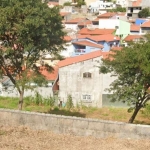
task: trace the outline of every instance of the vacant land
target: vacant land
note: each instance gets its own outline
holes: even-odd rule
[[[32,130],[26,127],[21,126],[19,127],[12,127],[0,126],[0,150],[49,150],[47,149],[54,150],[144,150],[149,149],[150,145],[150,140],[146,140],[139,139],[141,140],[121,139],[116,139],[112,137],[109,137],[104,139],[100,139],[92,137],[83,137],[75,136],[71,135],[55,134],[49,131],[43,131],[37,130],[39,131]]]

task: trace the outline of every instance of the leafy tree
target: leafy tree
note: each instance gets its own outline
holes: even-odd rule
[[[146,102],[150,99],[150,95],[149,91],[150,85],[150,44],[148,39],[145,43],[144,41],[137,43],[130,43],[130,46],[126,47],[119,51],[114,51],[107,57],[109,58],[104,59],[102,64],[100,67],[100,72],[105,73],[111,72],[113,76],[115,74],[117,79],[113,82],[112,82],[110,86],[109,91],[113,91],[113,96],[112,100],[115,101],[120,101],[128,103],[131,106],[129,110],[134,110],[134,111],[130,119],[129,118],[129,123],[133,123],[134,120],[140,109],[145,106]]]
[[[149,16],[150,14],[149,8],[145,8],[143,9],[138,13],[138,17],[141,18],[145,18]]]
[[[1,74],[8,76],[14,85],[17,89],[20,95],[19,104],[19,109],[22,109],[23,101],[24,90],[30,87],[26,84],[31,81],[42,81],[42,77],[38,80],[34,78],[41,76],[39,69],[35,64],[39,59],[43,53],[56,54],[62,49],[64,42],[63,38],[65,34],[62,29],[62,22],[61,24],[62,19],[59,13],[59,8],[55,7],[49,9],[46,3],[41,3],[41,0],[6,0],[1,2],[0,9],[0,39],[1,43],[0,52],[0,64]],[[45,66],[46,70],[51,70],[49,65]]]
[[[81,7],[82,5],[86,5],[86,2],[83,0],[77,0],[77,7]]]

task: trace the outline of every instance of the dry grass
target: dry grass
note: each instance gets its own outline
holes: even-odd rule
[[[39,131],[32,130],[29,128],[21,126],[19,127],[12,127],[0,126],[0,150],[148,150],[150,146],[150,140],[142,139],[138,140],[130,139],[116,139],[111,137],[100,139],[92,137],[82,137],[70,135],[63,135],[55,134],[49,131],[43,131],[37,130]]]

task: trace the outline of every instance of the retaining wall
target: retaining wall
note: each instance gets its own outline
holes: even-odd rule
[[[50,130],[56,133],[70,134],[84,136],[92,136],[100,138],[110,137],[119,138],[130,138],[134,139],[143,138],[150,138],[150,126],[146,125],[139,125],[131,124],[120,122],[107,121],[94,119],[89,119],[74,117],[68,117],[64,116],[47,114],[41,113],[37,113],[29,112],[14,110],[0,109],[0,125],[15,126],[17,126],[22,125],[27,126],[33,129],[42,130]]]

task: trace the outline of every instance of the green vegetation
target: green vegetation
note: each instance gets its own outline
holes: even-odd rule
[[[103,63],[100,67],[100,72],[104,73],[108,73],[109,71],[113,75],[117,77],[117,79],[111,84],[109,89],[107,90],[109,91],[113,91],[114,93],[114,97],[112,97],[112,101],[120,101],[125,102],[131,106],[129,110],[130,113],[133,109],[134,111],[132,115],[129,120],[129,123],[132,123],[140,110],[143,108],[150,99],[150,94],[149,90],[150,84],[150,54],[150,39],[148,34],[145,38],[147,38],[147,40],[136,43],[130,43],[130,45],[129,46],[124,48],[120,51],[113,51],[109,56],[107,59],[103,59]]]
[[[56,55],[62,50],[65,42],[63,39],[65,34],[62,29],[63,29],[62,22],[62,18],[59,14],[59,7],[48,8],[47,3],[42,3],[41,0],[10,0],[5,0],[1,2],[0,9],[0,14],[1,18],[0,25],[0,40],[1,44],[0,49],[0,74],[3,78],[4,75],[10,78],[11,81],[18,91],[20,96],[19,100],[19,104],[18,108],[21,110],[22,109],[24,93],[25,89],[31,88],[29,83],[33,82],[40,86],[46,84],[45,79],[40,72],[40,68],[35,65],[37,61],[41,58],[41,53],[47,54]],[[48,71],[52,71],[52,67],[45,64],[40,64]]]
[[[120,7],[115,8],[117,9],[112,9],[108,11],[110,12],[126,12],[126,8]]]
[[[126,108],[121,108],[107,107],[99,108],[88,106],[86,106],[82,104],[78,104],[78,106],[77,107],[73,107],[70,111],[68,108],[64,107],[59,108],[57,104],[57,102],[54,98],[50,96],[50,97],[45,100],[47,101],[43,101],[46,99],[42,99],[41,103],[37,104],[37,97],[25,97],[24,100],[23,110],[26,111],[36,112],[53,114],[69,116],[73,116],[87,118],[92,118],[105,120],[120,121],[127,122],[129,117],[132,114],[127,112],[128,109]],[[139,112],[139,113],[136,120],[135,119],[134,123],[146,124],[150,124],[150,105],[148,105],[148,106],[140,111]],[[0,108],[13,109],[17,109],[18,99],[19,98],[0,97]],[[55,101],[55,105],[53,102],[53,101]],[[52,101],[52,105],[50,104],[51,102]]]
[[[149,16],[150,16],[150,9],[149,8],[145,8],[143,9],[138,13],[138,17],[141,18],[145,18]]]
[[[66,2],[62,5],[65,6],[71,6],[71,2]]]

